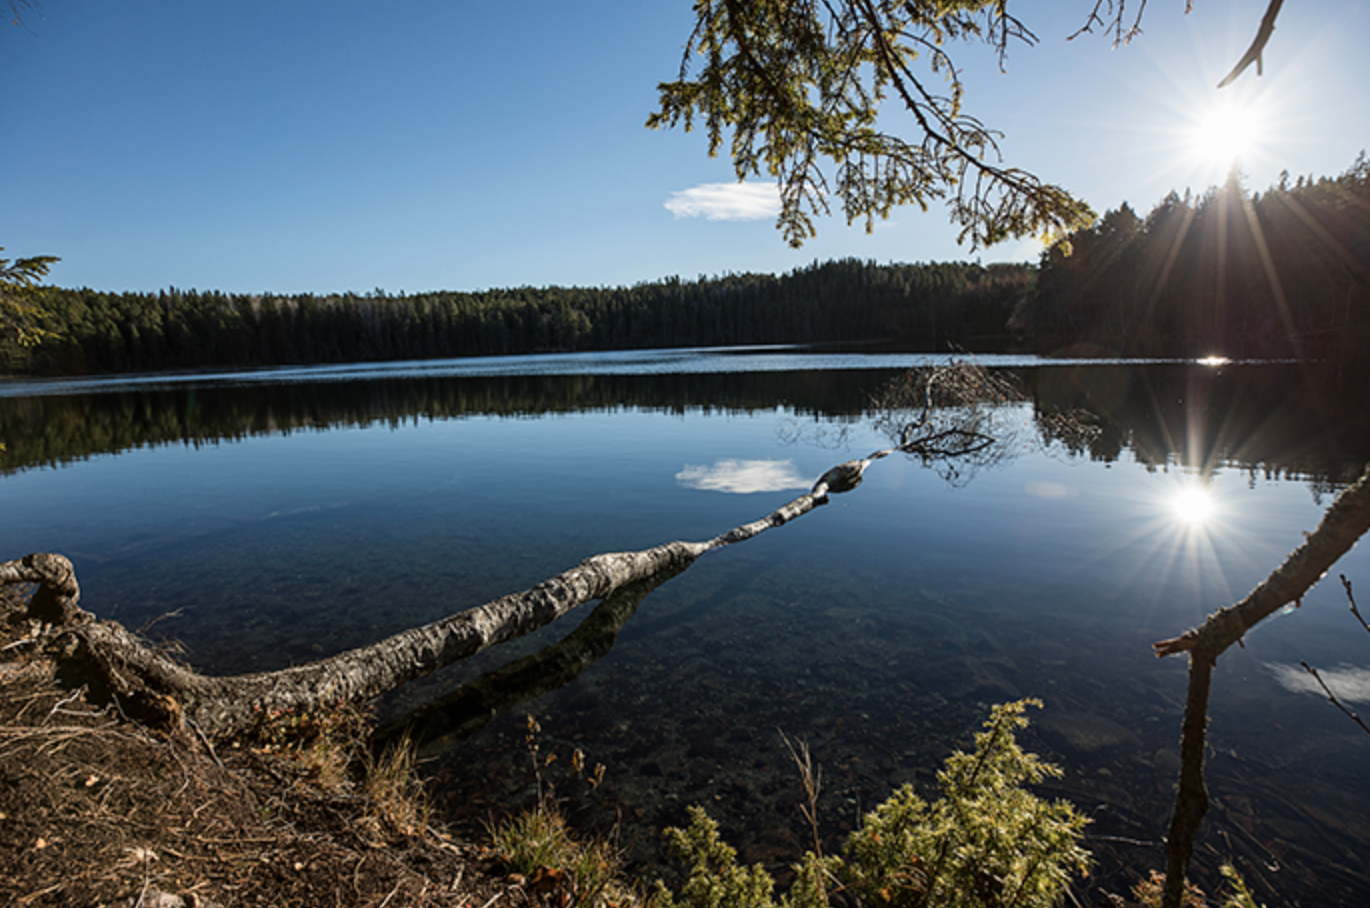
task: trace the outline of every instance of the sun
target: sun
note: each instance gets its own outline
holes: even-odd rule
[[[1253,106],[1234,102],[1215,105],[1195,118],[1190,129],[1189,140],[1193,155],[1209,166],[1226,168],[1255,152],[1261,143],[1263,118]]]

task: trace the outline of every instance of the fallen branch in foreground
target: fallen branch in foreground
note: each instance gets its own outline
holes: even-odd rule
[[[1213,667],[1218,657],[1259,622],[1289,603],[1297,603],[1370,528],[1370,466],[1365,472],[1332,503],[1317,528],[1272,573],[1239,602],[1215,612],[1200,626],[1177,637],[1152,644],[1158,657],[1188,652],[1190,661],[1188,690],[1182,729],[1180,777],[1167,842],[1167,868],[1162,908],[1179,908],[1197,830],[1207,810],[1208,798],[1203,779],[1203,762],[1208,700]]]

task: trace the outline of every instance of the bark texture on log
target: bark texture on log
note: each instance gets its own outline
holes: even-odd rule
[[[405,741],[420,759],[443,751],[454,741],[471,736],[500,715],[529,700],[567,684],[611,650],[620,631],[649,594],[685,568],[655,574],[620,588],[607,597],[565,638],[541,650],[508,663],[376,729],[369,740],[372,751],[378,755]]]
[[[203,676],[143,642],[115,621],[84,622],[65,631],[58,648],[74,679],[91,685],[96,692],[114,696],[139,718],[157,724],[189,720],[211,738],[232,735],[289,710],[311,711],[364,702],[491,646],[534,631],[589,600],[600,599],[634,580],[687,566],[709,547],[705,543],[673,542],[642,551],[598,554],[526,591],[508,595],[419,628],[407,630],[377,643],[305,665],[270,672],[221,677]]]

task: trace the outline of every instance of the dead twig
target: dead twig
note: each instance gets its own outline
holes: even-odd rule
[[[807,741],[800,739],[797,745],[782,731],[778,731],[791,758],[797,767],[805,794],[805,803],[800,806],[801,812],[810,826],[814,842],[815,854],[822,856],[822,848],[817,817],[817,801],[821,788],[821,767],[814,767]]]
[[[1370,625],[1366,621],[1359,611],[1353,595],[1353,590],[1351,581],[1342,573],[1339,577],[1349,602],[1349,608],[1352,614],[1366,631],[1370,633]]]
[[[33,635],[20,638],[0,648],[0,652],[4,652],[13,649],[25,646],[29,646],[35,644],[39,639],[38,635]]]
[[[187,720],[187,724],[193,729],[203,744],[204,744],[215,763],[221,768],[226,768],[218,756],[211,742],[205,735],[199,725],[192,720]]]
[[[380,904],[377,908],[385,908],[399,891],[403,884],[403,880],[396,885]]]
[[[1314,678],[1327,696],[1330,702],[1364,730],[1370,734],[1370,727],[1357,714],[1342,703],[1332,691],[1316,669],[1301,660],[1300,665]]]
[[[31,903],[45,895],[62,889],[66,884],[62,882],[28,894],[20,899],[20,904],[26,904]]]
[[[43,721],[44,724],[56,714],[63,711],[63,707],[82,697],[86,691],[86,687],[83,685],[68,696],[58,701],[51,709]]]

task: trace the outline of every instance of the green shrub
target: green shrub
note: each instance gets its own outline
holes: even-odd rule
[[[942,797],[931,803],[925,802],[906,784],[868,816],[845,844],[844,858],[808,853],[796,867],[797,877],[788,894],[775,902],[773,880],[759,865],[748,869],[737,866],[735,851],[719,839],[717,826],[700,808],[692,808],[689,828],[667,830],[673,845],[687,866],[687,877],[678,898],[659,885],[657,896],[663,906],[689,908],[825,908],[835,887],[852,888],[863,904],[896,908],[980,908],[986,906],[1045,908],[1059,903],[1074,872],[1087,873],[1089,861],[1080,841],[1086,821],[1067,801],[1046,802],[1022,787],[1061,773],[1059,769],[1020,749],[1013,733],[1028,724],[1022,713],[1032,700],[996,706],[975,740],[974,754],[953,753],[938,776]]]

